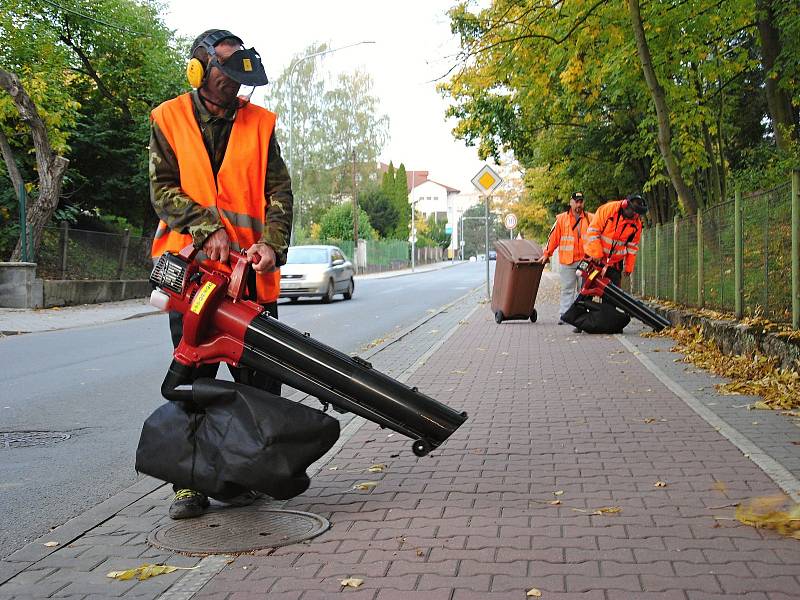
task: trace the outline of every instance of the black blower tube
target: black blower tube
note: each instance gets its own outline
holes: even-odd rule
[[[414,439],[412,450],[417,456],[424,456],[445,441],[467,418],[466,412],[458,412],[426,395],[373,369],[370,363],[357,357],[352,357],[311,338],[271,317],[265,312],[250,321],[244,339],[244,350],[239,362],[243,365],[258,370],[341,410],[351,412]]]
[[[657,332],[671,326],[670,322],[653,311],[644,304],[636,299],[614,284],[610,282],[605,288],[602,298],[606,301],[647,325]]]

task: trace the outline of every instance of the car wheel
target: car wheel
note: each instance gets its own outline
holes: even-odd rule
[[[352,298],[354,291],[354,282],[353,278],[350,278],[347,289],[345,291],[343,295],[344,299],[347,300],[353,299]]]
[[[335,291],[333,280],[329,280],[327,288],[322,300],[323,303],[330,303],[333,299]]]

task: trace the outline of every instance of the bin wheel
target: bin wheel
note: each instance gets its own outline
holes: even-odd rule
[[[537,322],[538,314],[535,308],[534,308],[530,316],[530,321],[533,323]]]
[[[504,316],[502,312],[502,311],[499,310],[494,313],[494,315],[496,323],[500,324],[504,320]]]
[[[432,450],[431,446],[429,442],[423,439],[418,439],[413,442],[412,446],[412,450],[415,455],[419,457],[426,456]]]

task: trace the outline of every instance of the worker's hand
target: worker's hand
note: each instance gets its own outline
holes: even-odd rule
[[[542,255],[536,262],[540,264],[547,264],[549,261],[549,257],[545,255]]]
[[[224,228],[220,228],[207,237],[203,244],[202,249],[210,259],[224,263],[228,262],[230,243],[228,235]]]
[[[253,264],[253,269],[259,273],[268,271],[274,269],[276,264],[276,256],[274,250],[269,246],[263,243],[255,243],[246,252],[247,257]]]

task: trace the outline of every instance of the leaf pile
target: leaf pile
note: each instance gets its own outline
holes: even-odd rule
[[[736,508],[735,516],[737,520],[744,524],[758,528],[772,529],[785,536],[800,540],[800,503],[791,503],[785,495],[772,496],[756,498]]]
[[[732,379],[730,383],[715,386],[721,393],[760,396],[764,402],[757,407],[778,410],[789,410],[800,407],[800,373],[790,369],[778,368],[777,359],[758,354],[752,357],[737,355],[724,355],[713,343],[702,336],[699,328],[679,328],[668,328],[661,333],[672,336],[678,343],[670,350],[684,354],[683,362],[690,363],[719,375]]]

